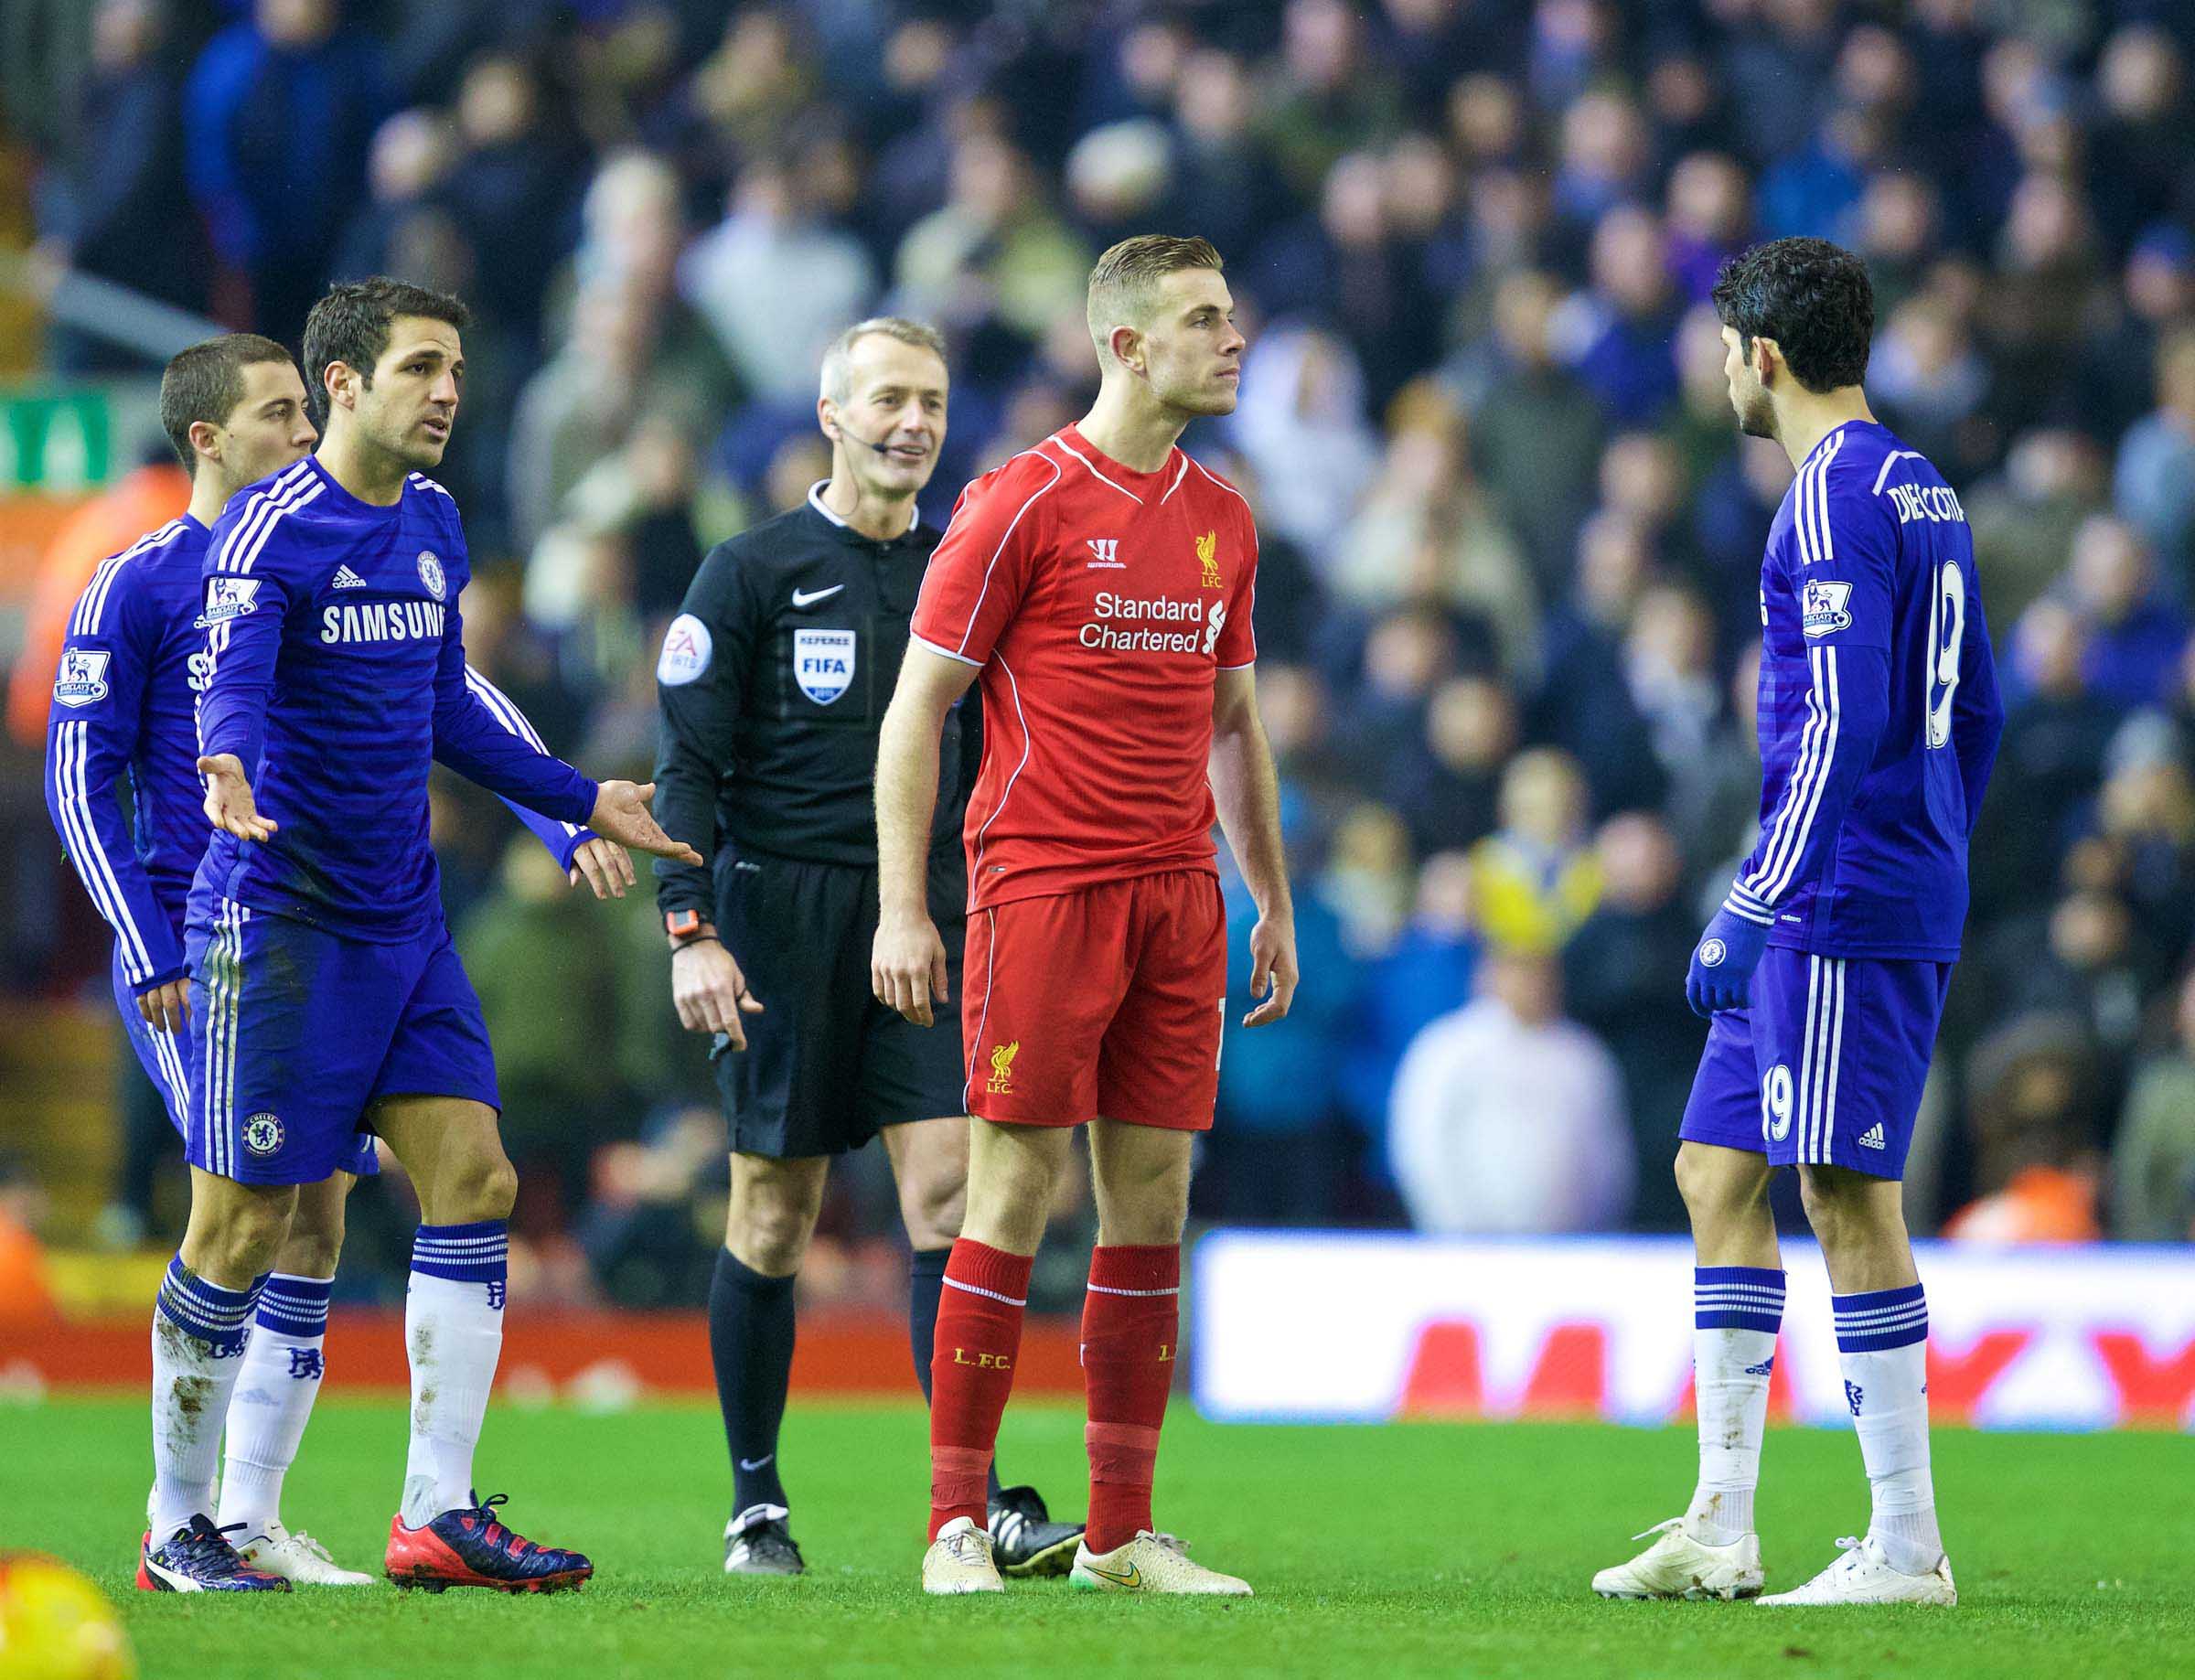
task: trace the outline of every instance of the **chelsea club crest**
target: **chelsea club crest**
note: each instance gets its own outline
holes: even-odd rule
[[[434,600],[442,601],[445,595],[446,583],[444,571],[438,558],[432,551],[423,550],[418,554],[417,563],[420,578]]]

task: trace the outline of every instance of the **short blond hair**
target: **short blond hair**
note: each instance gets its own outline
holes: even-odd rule
[[[936,355],[942,363],[948,361],[946,341],[940,330],[927,324],[902,316],[875,316],[858,322],[839,335],[827,348],[822,360],[819,385],[821,397],[843,405],[851,397],[851,355],[855,345],[865,337],[882,336]]]
[[[1148,234],[1122,240],[1105,251],[1092,269],[1087,284],[1087,316],[1089,330],[1099,355],[1101,369],[1108,365],[1110,332],[1119,325],[1140,326],[1147,320],[1158,281],[1173,273],[1203,269],[1222,272],[1225,264],[1215,247],[1205,238]]]

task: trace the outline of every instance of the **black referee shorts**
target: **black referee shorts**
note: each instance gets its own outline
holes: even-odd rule
[[[759,853],[743,855],[721,874],[719,930],[765,1011],[742,1016],[748,1048],[733,1054],[720,1036],[712,1054],[726,1109],[732,1151],[778,1159],[828,1156],[862,1148],[882,1127],[965,1113],[959,1001],[966,891],[956,856],[940,849],[930,856],[930,912],[947,948],[952,1002],[938,1009],[935,1026],[921,1029],[873,998],[869,968],[878,917],[878,883],[874,869],[804,861]]]

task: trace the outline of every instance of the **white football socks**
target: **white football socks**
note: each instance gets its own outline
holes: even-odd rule
[[[442,1513],[473,1504],[473,1458],[500,1353],[508,1261],[508,1230],[502,1220],[453,1225],[421,1225],[416,1233],[405,1318],[412,1386],[411,1431],[400,1518],[409,1527],[422,1526]]]
[[[159,1290],[152,1328],[153,1384],[151,1410],[155,1471],[150,1531],[155,1547],[198,1514],[212,1517],[212,1482],[219,1458],[222,1427],[244,1358],[254,1303],[266,1279],[263,1275],[243,1290],[226,1289],[191,1273],[177,1257],[172,1261]]]
[[[294,1459],[324,1376],[324,1347],[332,1280],[272,1273],[261,1293],[239,1379],[228,1409],[219,1525],[241,1525],[242,1540],[267,1535],[280,1520],[281,1493],[285,1472]]]
[[[1926,1574],[1943,1556],[1933,1495],[1926,1391],[1926,1304],[1921,1284],[1901,1289],[1832,1297],[1847,1401],[1853,1416],[1872,1493],[1870,1536],[1878,1541],[1891,1567],[1906,1574]]]
[[[1699,1450],[1698,1482],[1684,1520],[1686,1532],[1705,1545],[1729,1545],[1751,1531],[1771,1375],[1784,1299],[1785,1275],[1779,1269],[1722,1266],[1695,1268],[1695,1385]]]

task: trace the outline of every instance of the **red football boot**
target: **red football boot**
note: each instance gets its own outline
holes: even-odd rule
[[[393,1518],[385,1559],[385,1574],[401,1589],[417,1588],[437,1593],[452,1587],[476,1587],[509,1592],[549,1592],[580,1588],[593,1575],[593,1563],[582,1553],[536,1546],[504,1525],[494,1514],[508,1499],[498,1493],[474,1506],[446,1511],[419,1528],[407,1528],[399,1517]]]

